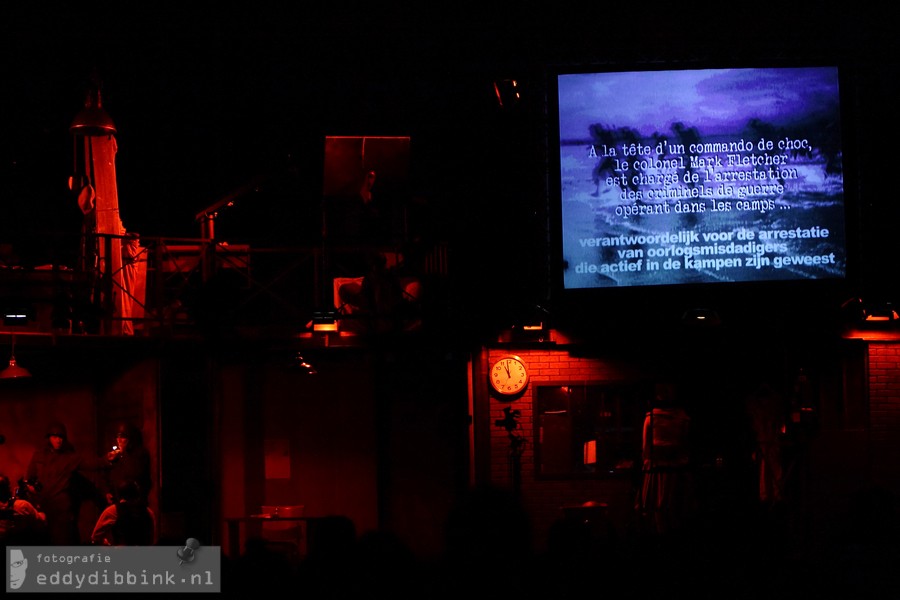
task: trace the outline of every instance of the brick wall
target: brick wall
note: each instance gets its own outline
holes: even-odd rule
[[[541,549],[553,520],[563,517],[562,506],[583,503],[590,500],[608,503],[610,520],[619,534],[626,535],[635,524],[634,504],[636,491],[632,481],[608,479],[540,479],[536,477],[534,435],[534,389],[541,384],[596,382],[633,379],[646,376],[632,363],[570,355],[566,348],[540,348],[510,346],[486,349],[485,369],[504,355],[515,354],[522,358],[529,369],[530,383],[523,394],[508,402],[490,396],[490,479],[493,484],[510,486],[509,443],[506,430],[495,425],[496,420],[504,418],[503,409],[508,406],[520,411],[519,432],[527,439],[521,461],[520,491],[522,499],[532,519],[536,548]],[[811,472],[817,477],[814,498],[816,517],[827,525],[835,514],[841,514],[854,493],[873,484],[888,490],[900,498],[900,340],[870,340],[865,351],[865,389],[845,389],[843,393],[864,396],[854,401],[863,403],[868,409],[864,427],[827,424],[818,434],[810,449]],[[826,395],[841,395],[830,388]]]
[[[534,388],[540,384],[598,382],[628,379],[636,376],[634,369],[629,365],[612,361],[572,356],[565,349],[491,348],[487,353],[487,368],[503,356],[512,354],[520,357],[528,367],[529,383],[524,393],[510,401],[504,401],[495,397],[490,397],[490,480],[496,485],[509,486],[513,483],[510,470],[510,441],[506,430],[494,424],[505,417],[504,408],[508,406],[520,412],[518,433],[524,436],[526,441],[521,458],[520,490],[523,501],[532,519],[535,547],[539,551],[544,548],[549,527],[555,520],[564,517],[562,507],[591,501],[607,503],[610,521],[623,537],[633,518],[635,493],[631,481],[570,479],[543,480],[536,478],[534,432]]]
[[[871,342],[868,347],[868,384],[870,437],[872,449],[872,477],[875,483],[885,486],[900,496],[900,442],[900,364],[900,343],[888,342]]]

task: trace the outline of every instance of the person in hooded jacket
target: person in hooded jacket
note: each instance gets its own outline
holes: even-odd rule
[[[117,426],[116,435],[116,449],[107,454],[107,460],[111,463],[107,472],[105,494],[108,505],[118,502],[117,491],[124,482],[134,481],[139,487],[143,502],[147,503],[149,494],[152,487],[151,461],[149,452],[144,444],[141,430],[132,424],[123,422]]]
[[[108,467],[107,461],[100,458],[81,456],[69,441],[65,425],[55,421],[48,426],[45,445],[35,450],[26,471],[26,477],[29,482],[29,492],[36,499],[37,507],[46,515],[46,527],[47,543],[53,545],[77,545],[81,543],[78,522],[82,503],[96,493],[95,486],[85,473],[92,471],[99,471]]]

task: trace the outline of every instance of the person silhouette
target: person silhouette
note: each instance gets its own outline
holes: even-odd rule
[[[30,501],[18,497],[13,493],[9,479],[5,474],[0,474],[0,544],[11,545],[30,545],[39,542],[45,525],[45,515],[36,508]]]
[[[110,465],[106,473],[105,490],[105,498],[108,505],[113,504],[117,501],[116,491],[121,483],[134,480],[139,486],[145,503],[147,503],[149,494],[152,488],[151,459],[149,452],[144,444],[142,432],[137,426],[127,422],[122,422],[117,425],[115,450],[107,454],[106,458]]]
[[[92,544],[111,546],[134,545],[153,545],[157,542],[155,513],[148,507],[139,484],[133,480],[124,480],[119,483],[116,490],[116,502],[108,506],[98,518],[91,536]]]
[[[374,168],[363,169],[356,179],[359,183],[352,193],[334,198],[329,210],[327,239],[330,245],[330,269],[336,286],[335,303],[342,315],[366,318],[345,321],[344,325],[357,332],[384,331],[392,329],[397,323],[398,311],[414,307],[422,293],[419,278],[403,272],[407,268],[400,213],[393,193],[383,193],[377,182],[379,177]]]
[[[693,511],[693,487],[689,438],[691,429],[691,419],[677,397],[674,383],[665,382],[656,385],[652,409],[645,415],[642,439],[643,477],[641,492],[642,510],[652,531],[659,535],[667,536],[682,529]]]
[[[53,422],[47,428],[45,444],[35,450],[27,467],[26,478],[28,482],[39,482],[41,489],[37,489],[33,484],[29,484],[29,493],[34,495],[36,507],[46,515],[48,543],[52,545],[77,545],[81,543],[78,520],[82,503],[98,494],[96,487],[89,477],[88,473],[99,472],[107,468],[109,463],[104,458],[79,454],[68,438],[67,429],[63,423]]]

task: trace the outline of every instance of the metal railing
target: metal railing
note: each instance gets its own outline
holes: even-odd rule
[[[139,241],[127,235],[93,234],[83,241],[82,248],[96,248],[100,259],[82,260],[78,269],[56,269],[41,271],[18,270],[5,287],[10,297],[23,298],[32,307],[31,329],[77,334],[154,336],[193,335],[227,330],[250,331],[258,335],[278,335],[305,330],[315,312],[335,309],[332,278],[337,275],[329,260],[331,253],[342,249],[319,246],[266,248],[195,238],[141,237]],[[438,281],[447,276],[448,251],[445,243],[436,243],[422,250],[415,273],[425,281]],[[123,247],[121,266],[114,270],[110,257],[117,246]]]

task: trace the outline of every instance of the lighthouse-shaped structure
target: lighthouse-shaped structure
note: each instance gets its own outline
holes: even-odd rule
[[[116,127],[102,106],[100,85],[95,80],[87,91],[84,107],[73,120],[69,128],[74,140],[74,173],[69,186],[77,195],[78,204],[84,216],[80,257],[80,268],[91,277],[91,303],[101,317],[97,326],[100,333],[111,335],[132,335],[134,331],[134,308],[143,304],[135,295],[138,279],[137,275],[140,250],[136,237],[127,233],[120,219],[115,160],[117,150]]]

